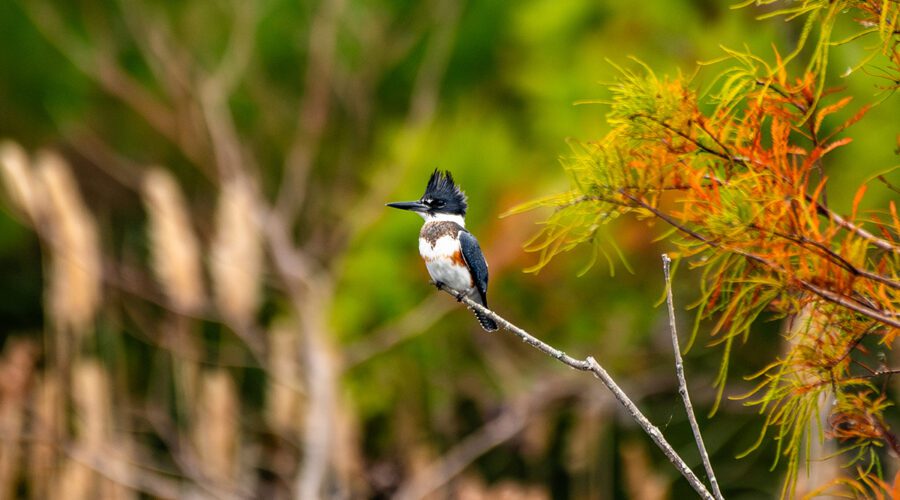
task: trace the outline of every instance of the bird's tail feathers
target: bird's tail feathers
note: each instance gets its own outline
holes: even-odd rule
[[[477,310],[473,310],[473,312],[482,327],[485,331],[492,332],[498,330],[498,326],[496,322],[491,318]]]

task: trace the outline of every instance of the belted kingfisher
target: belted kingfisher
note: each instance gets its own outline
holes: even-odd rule
[[[442,285],[487,307],[488,266],[476,238],[466,229],[464,219],[467,208],[466,196],[455,183],[450,172],[435,169],[429,180],[424,195],[417,201],[388,203],[387,206],[418,213],[425,221],[419,236],[419,251],[430,275],[436,285]],[[487,331],[496,331],[498,327],[495,321],[477,311],[473,311],[482,327]]]

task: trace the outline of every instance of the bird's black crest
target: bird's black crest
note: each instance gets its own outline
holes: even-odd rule
[[[467,208],[467,201],[466,196],[462,190],[456,184],[450,172],[435,169],[430,178],[423,196],[422,200],[439,200],[443,202],[443,206],[441,206],[439,211],[449,213],[456,213],[465,216]]]

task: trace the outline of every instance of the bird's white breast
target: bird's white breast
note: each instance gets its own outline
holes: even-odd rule
[[[424,260],[428,271],[433,280],[438,281],[459,292],[470,294],[474,289],[471,276],[461,257],[459,240],[450,236],[442,236],[435,241],[434,246],[424,238],[419,239],[419,248],[420,254]]]

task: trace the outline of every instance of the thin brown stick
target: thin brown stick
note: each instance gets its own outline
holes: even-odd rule
[[[68,457],[109,480],[136,492],[146,493],[164,499],[176,499],[184,496],[183,487],[176,481],[168,478],[161,474],[145,469],[141,469],[128,461],[112,457],[109,450],[93,450],[83,446],[71,444],[57,445],[64,449]],[[223,490],[217,489],[210,492],[225,498],[236,498],[237,496]]]
[[[809,116],[806,123],[812,145],[814,150],[819,148],[821,144],[817,131],[814,117],[816,109],[815,108],[808,114]],[[823,183],[827,182],[821,154],[814,162],[813,166],[819,177],[819,181]],[[827,183],[822,189],[821,194],[822,206],[828,210]],[[817,107],[817,103],[813,102],[812,105]]]
[[[477,458],[520,433],[527,422],[525,413],[523,408],[510,408],[467,437],[457,444],[437,462],[431,465],[421,475],[402,487],[393,498],[397,500],[417,500],[425,497],[439,488],[458,475]]]
[[[770,231],[758,226],[751,224],[749,227],[755,230],[777,236],[781,238],[786,239],[804,247],[808,245],[820,250],[823,255],[830,261],[843,268],[850,273],[854,275],[863,277],[886,285],[892,288],[900,289],[900,281],[889,278],[855,266],[840,255],[829,248],[825,244],[809,239],[802,235],[796,236],[781,233],[777,231]]]
[[[308,193],[308,183],[311,169],[321,146],[324,133],[331,113],[335,75],[340,19],[346,4],[345,0],[325,0],[319,7],[311,24],[308,42],[309,56],[305,73],[303,97],[298,110],[296,128],[284,162],[280,191],[276,195],[275,207],[292,224]]]
[[[200,172],[207,176],[211,174],[208,163],[210,146],[197,99],[195,88],[195,74],[200,66],[189,52],[174,39],[173,29],[162,13],[142,3],[129,0],[117,0],[124,21],[138,50],[165,94],[167,104],[175,118],[175,126],[179,133],[177,145],[193,161]]]
[[[450,294],[471,308],[496,321],[500,327],[509,331],[531,346],[566,365],[577,370],[593,373],[612,393],[633,419],[650,437],[668,459],[688,482],[701,498],[711,500],[715,498],[668,442],[658,428],[652,424],[629,397],[599,363],[591,355],[582,360],[571,357],[564,352],[544,342],[487,308],[465,296],[457,294],[443,285],[438,283],[438,288]]]
[[[693,409],[684,373],[683,360],[681,355],[676,326],[670,272],[671,259],[664,253],[662,257],[667,299],[668,316],[675,361],[676,374],[679,390],[697,447],[711,486],[713,495],[719,500],[723,498],[708,455]]]
[[[41,1],[23,2],[24,11],[47,40],[82,73],[97,84],[106,92],[129,106],[163,137],[181,148],[186,157],[198,164],[202,164],[202,154],[192,143],[182,140],[176,116],[166,103],[160,99],[126,71],[117,62],[117,55],[106,45],[95,40],[91,43],[78,36],[68,27],[57,9],[51,2]],[[92,33],[95,38],[99,38],[98,34]]]
[[[430,36],[422,62],[419,66],[409,99],[409,108],[404,119],[403,133],[408,134],[406,141],[411,143],[419,133],[431,126],[438,108],[434,103],[439,100],[442,82],[451,58],[454,40],[459,30],[463,8],[463,0],[443,0],[436,5],[436,10],[433,16],[434,33]],[[350,235],[359,234],[372,225],[383,211],[374,209],[382,206],[384,201],[396,186],[396,179],[404,177],[411,164],[409,151],[399,153],[399,160],[391,162],[391,166],[375,173],[369,191],[353,207],[347,210],[348,217],[344,223]]]
[[[343,369],[348,370],[357,366],[407,340],[427,330],[439,321],[451,310],[452,306],[440,297],[435,295],[430,295],[418,305],[409,310],[399,319],[367,335],[366,338],[348,346],[344,350],[344,358]]]
[[[191,443],[182,436],[169,415],[160,409],[147,406],[144,416],[157,435],[166,445],[172,458],[180,473],[194,485],[203,490],[214,498],[250,498],[249,492],[244,490],[238,491],[224,487],[214,480],[210,479],[205,467]]]
[[[467,467],[481,456],[507,441],[511,440],[525,429],[529,421],[529,416],[537,413],[566,397],[584,395],[584,384],[575,380],[571,375],[566,374],[546,380],[542,380],[539,385],[505,403],[501,413],[467,436],[403,484],[393,496],[394,500],[416,500],[427,497],[465,471]],[[612,406],[612,401],[604,398],[604,402]]]
[[[869,241],[874,245],[884,250],[895,253],[900,252],[900,246],[895,245],[888,241],[878,237],[861,227],[855,225],[829,209],[816,202],[816,208],[818,213],[829,218],[838,225],[847,230],[852,232]],[[807,194],[807,200],[812,201],[808,196]]]

